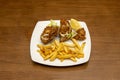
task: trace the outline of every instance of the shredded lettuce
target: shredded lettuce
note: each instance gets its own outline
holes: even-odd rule
[[[72,31],[72,37],[76,36],[77,34],[77,32],[73,30]]]
[[[68,34],[67,37],[70,38],[72,37],[72,32]]]
[[[57,27],[57,23],[55,21],[51,19],[50,21],[50,25],[49,23],[48,26],[52,26]]]
[[[77,33],[76,32],[72,30],[72,32],[68,34],[67,35],[68,38],[70,38],[74,37]]]

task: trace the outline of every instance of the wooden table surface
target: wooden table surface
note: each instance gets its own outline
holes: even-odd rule
[[[119,80],[120,78],[120,4],[119,0],[0,0],[0,80]],[[90,32],[92,41],[92,47],[91,56],[89,62],[85,64],[71,67],[57,68],[59,67],[51,67],[38,64],[32,62],[30,55],[30,40],[32,33],[33,30],[37,21],[43,20],[56,19],[63,19],[63,18],[67,19],[74,18],[81,21],[85,21],[86,22]]]

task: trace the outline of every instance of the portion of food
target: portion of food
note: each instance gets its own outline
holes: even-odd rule
[[[77,40],[81,40],[82,41],[86,39],[86,33],[84,29],[81,25],[77,20],[73,19],[70,20],[70,24],[68,20],[63,19],[61,20],[60,21],[60,27],[57,26],[57,23],[52,20],[51,19],[50,24],[48,24],[42,33],[40,37],[41,41],[45,44],[38,44],[39,51],[38,49],[38,51],[43,58],[44,60],[48,60],[49,59],[50,61],[54,61],[56,58],[62,61],[66,59],[69,59],[75,62],[77,61],[77,58],[84,58],[84,54],[83,49],[84,51],[85,42],[84,42],[80,45],[77,41]],[[58,36],[59,37],[59,41],[53,39]],[[69,40],[73,41],[69,44],[65,42]],[[52,43],[48,44],[46,43],[49,43],[50,42]],[[54,41],[52,42],[50,41]]]
[[[85,40],[86,39],[85,34],[86,36],[86,33],[84,29],[85,28],[81,28],[76,31],[77,32],[77,36],[76,34],[73,38],[77,40]]]
[[[53,21],[51,19],[51,23],[45,28],[40,37],[41,41],[45,44],[49,43],[51,41],[57,36],[58,32],[58,28],[57,24]]]
[[[77,40],[84,40],[87,38],[85,37],[86,33],[84,29],[83,27],[82,29],[82,27],[77,20],[73,19],[70,20],[70,24],[68,20],[63,19],[61,20],[60,21],[60,27],[57,26],[57,23],[52,20],[50,21],[51,23],[46,26],[46,27],[42,33],[40,37],[41,41],[45,44],[46,44],[53,40],[58,34],[59,33],[60,42],[63,42],[68,40],[72,38],[76,39]]]
[[[70,22],[70,24],[73,30],[75,30],[77,33],[73,38],[77,40],[85,40],[86,39],[85,34],[86,36],[86,33],[84,29],[83,27],[82,29],[82,27],[77,20],[73,19],[71,19]]]
[[[70,25],[69,22],[70,21],[64,20],[60,20],[60,31],[59,29],[60,42],[63,42],[69,40],[71,37],[72,30]]]
[[[85,42],[83,42],[80,46],[79,43],[74,39],[72,39],[72,42],[74,43],[69,44],[64,42],[60,42],[56,40],[53,40],[55,41],[47,45],[37,44],[39,45],[37,45],[39,49],[38,51],[41,56],[42,56],[44,60],[48,60],[49,58],[50,61],[54,61],[56,58],[60,60],[61,61],[63,61],[67,59],[71,60],[75,62],[77,61],[77,57],[79,59],[80,58],[84,58],[84,52],[83,51],[85,46]]]

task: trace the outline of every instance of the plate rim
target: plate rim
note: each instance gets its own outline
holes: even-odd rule
[[[87,29],[87,30],[89,37],[89,43],[90,41],[89,45],[90,43],[89,49],[90,47],[89,51],[90,49],[89,56],[85,61],[78,63],[74,62],[77,64],[72,64],[62,65],[48,64],[39,62],[35,60],[32,56],[32,50],[31,52],[32,46],[31,48],[32,43],[33,39],[32,41],[33,37],[33,34],[35,31],[37,25],[41,22],[47,22],[51,20],[46,20],[44,21],[38,21],[35,26],[32,32],[30,43],[30,52],[31,60],[34,62],[44,65],[51,66],[62,67],[69,66],[73,66],[83,64],[89,61],[91,53],[91,38],[89,30],[87,26],[86,22],[82,21],[77,21],[80,22],[84,23]],[[61,21],[59,20],[53,20],[56,21]],[[84,27],[83,26],[83,28],[84,28]],[[36,43],[36,45],[37,45],[37,44]],[[62,63],[62,62],[61,61],[61,63]]]

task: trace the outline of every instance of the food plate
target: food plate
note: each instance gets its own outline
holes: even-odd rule
[[[57,59],[54,61],[44,60],[42,57],[37,51],[39,48],[38,49],[37,44],[42,44],[41,39],[40,41],[40,36],[44,29],[50,22],[51,21],[38,21],[33,31],[30,44],[30,53],[32,61],[42,64],[52,66],[62,66],[60,67],[65,66],[71,66],[78,65],[83,63],[87,63],[85,62],[89,61],[91,49],[91,40],[90,36],[89,31],[85,22],[79,21],[79,22],[84,29],[85,29],[86,33],[86,39],[83,41],[79,41],[79,44],[83,43],[81,42],[86,42],[86,44],[84,50],[84,58],[77,59],[77,62],[74,62],[70,60],[64,60],[62,63],[61,61]],[[55,20],[53,21],[57,22],[58,25],[60,25],[60,20]],[[69,40],[68,42],[70,42]]]

